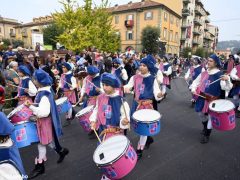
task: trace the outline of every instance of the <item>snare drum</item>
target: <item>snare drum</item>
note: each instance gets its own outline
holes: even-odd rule
[[[161,116],[159,112],[155,110],[149,109],[142,109],[135,112],[132,117],[133,117],[133,127],[135,132],[140,135],[147,136],[152,136],[158,134],[160,131],[160,120]]]
[[[60,98],[55,101],[57,106],[58,113],[64,113],[68,112],[68,111],[72,106],[68,100],[67,97],[63,97],[61,98]]]
[[[8,114],[7,118],[9,118],[13,124],[18,123],[24,121],[28,121],[29,119],[33,114],[32,110],[31,110],[27,107],[22,104],[22,105],[19,106],[13,110],[13,111]]]
[[[26,122],[22,122],[14,124],[15,129],[11,136],[11,137],[15,143],[18,148],[20,148],[28,146],[35,142],[39,142],[39,138],[38,137],[36,123],[31,121],[24,121]]]
[[[218,129],[216,130],[226,131],[234,129],[236,127],[235,118],[235,110],[234,112],[235,107],[233,103],[231,101],[222,99],[217,100],[213,101],[209,104],[209,113],[211,120],[213,128]]]
[[[120,179],[130,173],[135,166],[137,161],[137,157],[136,153],[134,149],[131,145],[129,140],[128,140],[126,136],[122,135],[117,135],[109,138],[99,145],[95,151],[93,157],[93,159],[96,164],[107,177],[111,179]]]
[[[89,119],[93,111],[94,107],[92,104],[91,106],[89,106],[79,111],[76,115],[76,116],[79,120],[80,124],[86,132],[90,132],[91,130],[90,124],[90,120]]]

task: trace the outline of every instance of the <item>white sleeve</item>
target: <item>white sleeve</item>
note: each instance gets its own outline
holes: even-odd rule
[[[201,72],[205,72],[205,69],[203,67]]]
[[[71,77],[71,83],[72,85],[70,89],[72,90],[77,88],[77,81],[75,77]]]
[[[159,70],[158,70],[156,78],[157,78],[157,80],[158,84],[162,84],[163,80],[163,75],[161,71]]]
[[[94,109],[93,108],[93,112],[89,118],[90,122],[97,122],[98,106],[98,99],[96,102],[96,105]]]
[[[230,77],[234,80],[238,80],[239,78],[237,75],[237,69],[235,68],[233,68],[230,73]]]
[[[165,74],[168,76],[172,74],[172,68],[173,67],[169,66],[167,71],[164,71],[164,75]]]
[[[191,92],[196,92],[197,87],[200,85],[201,78],[201,74],[199,74],[199,76],[192,82],[191,87]]]
[[[29,85],[28,92],[29,96],[36,96],[37,93],[37,89],[31,80],[29,81]]]
[[[190,67],[185,75],[185,79],[188,79],[190,75]]]
[[[122,79],[126,81],[128,78],[127,71],[124,69],[122,69],[122,75],[123,73],[122,78]]]
[[[49,99],[45,96],[43,96],[40,101],[38,105],[38,107],[32,105],[29,107],[33,112],[33,114],[37,116],[39,118],[41,118],[48,117],[50,113],[50,104]]]
[[[124,86],[124,90],[127,89],[131,90],[134,86],[134,76],[132,76],[129,81],[128,84]]]
[[[81,96],[83,96],[85,94],[86,90],[86,78],[84,78],[83,83],[81,90]]]
[[[225,91],[230,91],[232,89],[233,85],[231,82],[230,78],[228,75],[228,80],[226,81],[221,80],[220,83],[221,89]]]
[[[161,91],[158,83],[156,79],[154,81],[153,90],[154,96],[157,101],[161,100],[163,97],[158,98],[157,96]]]
[[[129,127],[129,123],[128,125],[122,125],[122,123],[123,119],[127,118],[129,121],[130,124],[130,109],[128,103],[125,101],[123,105],[121,106],[120,111],[120,128],[122,129],[126,129]],[[125,112],[124,110],[125,107]],[[126,115],[125,113],[126,110]],[[123,106],[124,104],[124,108]]]

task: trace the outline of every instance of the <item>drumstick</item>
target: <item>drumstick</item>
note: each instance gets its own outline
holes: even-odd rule
[[[27,89],[20,86],[17,86],[10,83],[7,83],[8,85],[22,89]]]
[[[100,144],[102,143],[95,129],[93,129],[94,132]]]
[[[125,117],[129,120],[127,117],[126,109],[125,108],[123,98],[121,98],[122,103],[124,111]],[[130,132],[130,122],[129,122],[129,125],[128,128]]]
[[[106,136],[107,133],[104,133],[103,140],[104,143]]]
[[[221,80],[221,78],[218,79],[210,83],[209,85],[211,85]]]
[[[13,100],[18,98],[15,97],[13,98],[6,99],[3,101],[8,101]]]
[[[207,98],[203,96],[198,94],[193,94],[195,95],[203,98],[205,99]]]

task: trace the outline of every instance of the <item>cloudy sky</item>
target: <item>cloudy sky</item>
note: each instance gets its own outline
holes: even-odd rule
[[[228,40],[240,40],[240,0],[202,0],[206,8],[211,14],[210,18],[212,22],[211,23],[218,26],[220,30],[219,41]],[[0,11],[0,15],[3,17],[13,18],[19,20],[19,22],[25,22],[23,23],[31,22],[33,17],[36,17],[48,15],[52,12],[59,11],[62,7],[58,0],[12,0],[4,1],[2,0],[1,5]],[[119,0],[109,0],[112,6],[116,4],[124,4],[131,0],[122,0],[119,2]],[[76,0],[81,4],[83,4],[83,0]],[[102,0],[95,0],[95,3],[99,3]],[[132,0],[134,3],[140,0]]]

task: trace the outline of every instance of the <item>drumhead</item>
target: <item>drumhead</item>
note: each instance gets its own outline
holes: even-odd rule
[[[134,120],[142,122],[149,123],[156,121],[157,121],[161,118],[161,114],[158,111],[150,109],[141,109],[143,110],[139,110],[135,112],[132,116]]]
[[[67,102],[67,97],[64,97],[60,98],[55,101],[56,102],[56,106],[57,105],[63,104],[66,100]]]
[[[227,112],[235,108],[234,104],[231,101],[223,99],[218,99],[220,100],[215,100],[210,103],[209,105],[209,109],[214,112]]]
[[[9,160],[4,160],[6,161],[1,161],[0,164],[0,177],[1,177],[0,179],[6,180],[10,179],[17,180],[21,180],[23,179],[22,175],[13,161]]]
[[[24,106],[24,104],[21,105],[17,107],[12,111],[8,114],[7,118],[9,119],[10,118],[16,113],[22,110]]]
[[[98,165],[101,166],[112,163],[119,159],[126,151],[130,143],[126,136],[122,135],[117,135],[110,137],[103,142],[103,143],[98,146],[94,153],[93,158],[94,162]]]
[[[89,105],[91,106],[88,106],[85,108],[79,111],[76,115],[76,117],[78,117],[82,116],[87,113],[93,110],[94,109],[94,105]]]

